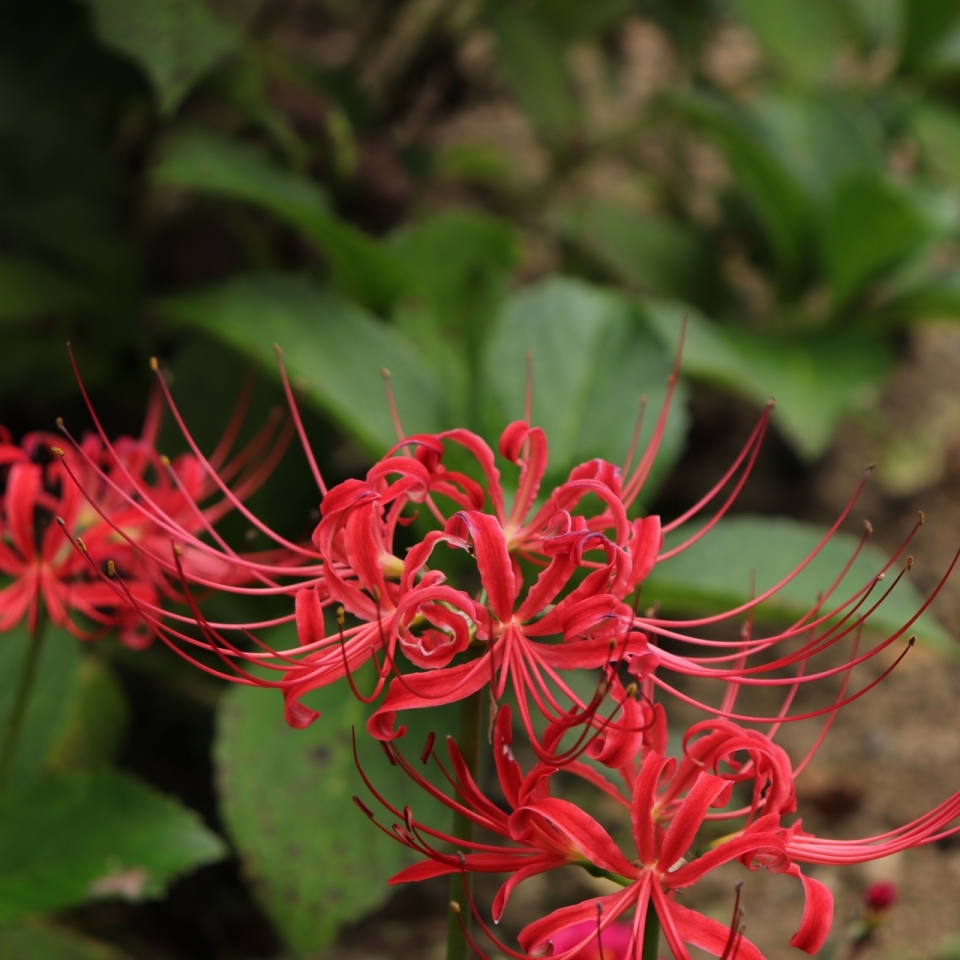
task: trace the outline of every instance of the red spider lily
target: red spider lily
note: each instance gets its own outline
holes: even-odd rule
[[[511,753],[511,712],[505,705],[498,713],[493,748],[500,786],[510,812],[500,809],[479,791],[454,743],[448,741],[456,798],[450,798],[419,774],[397,749],[390,747],[391,755],[422,788],[473,823],[509,842],[507,847],[457,839],[416,821],[409,809],[399,812],[363,777],[379,801],[405,824],[394,826],[393,835],[428,858],[396,874],[391,884],[459,872],[509,873],[493,903],[493,919],[499,921],[512,890],[524,879],[562,865],[575,864],[620,883],[622,891],[561,909],[527,926],[519,936],[521,947],[530,954],[542,952],[553,938],[576,924],[594,921],[582,937],[561,952],[553,942],[554,957],[572,958],[623,914],[634,911],[628,956],[638,945],[652,903],[675,957],[688,958],[687,943],[721,956],[729,945],[730,929],[674,902],[672,894],[692,885],[708,872],[734,859],[801,878],[808,900],[801,925],[791,943],[813,954],[824,943],[832,918],[832,896],[819,882],[803,875],[789,859],[789,838],[800,832],[798,824],[786,831],[780,824],[780,813],[794,809],[793,792],[778,781],[790,767],[782,751],[764,738],[729,724],[709,730],[704,728],[679,765],[648,746],[639,769],[635,768],[627,797],[593,768],[574,761],[563,768],[589,781],[629,809],[637,858],[628,860],[601,825],[572,802],[550,796],[550,780],[558,768],[539,761],[525,776]],[[727,805],[735,782],[755,779],[754,797],[762,815],[690,861],[685,859],[703,822],[710,817],[710,809]],[[743,956],[760,960],[760,952],[745,938],[737,944]],[[435,848],[436,839],[460,846],[466,853],[448,853]],[[725,761],[733,766],[733,773],[709,773]],[[748,759],[737,764],[732,755],[746,752]],[[565,730],[555,729],[550,736],[562,737]]]
[[[42,605],[54,625],[67,628],[78,638],[91,639],[98,632],[85,629],[72,616],[79,614],[101,631],[118,627],[125,642],[136,647],[140,642],[139,622],[135,612],[91,571],[91,561],[116,556],[119,563],[129,558],[118,546],[113,530],[99,520],[65,472],[62,460],[56,457],[45,465],[35,461],[48,452],[52,438],[43,434],[31,434],[18,446],[11,443],[6,433],[0,446],[0,466],[5,466],[5,490],[0,507],[0,573],[11,580],[0,592],[0,631],[7,631],[26,618],[29,632],[36,633]],[[156,594],[152,583],[134,579],[130,587],[142,602],[149,602]],[[53,519],[57,518],[64,529],[75,531],[77,550]]]
[[[555,954],[566,954],[572,947],[579,946],[578,951],[571,956],[569,960],[631,960],[630,954],[632,931],[630,924],[619,922],[609,924],[599,935],[597,922],[585,921],[560,931],[552,937],[553,950]],[[580,946],[586,938],[586,946]]]
[[[52,622],[87,640],[110,628],[117,628],[124,643],[138,649],[153,639],[139,612],[160,609],[160,599],[183,600],[166,570],[155,558],[170,554],[170,533],[194,535],[180,550],[179,566],[196,582],[238,583],[251,578],[243,563],[227,562],[194,534],[212,531],[214,523],[233,506],[227,498],[210,502],[216,491],[195,457],[186,453],[172,463],[154,449],[163,410],[156,395],[149,407],[141,436],[109,442],[102,430],[75,443],[65,449],[57,447],[58,438],[44,433],[29,434],[18,447],[10,442],[8,433],[0,437],[0,468],[5,467],[5,492],[0,513],[0,572],[12,580],[0,593],[0,630],[8,629],[26,615],[30,631],[36,630],[41,600]],[[243,398],[213,458],[222,465],[222,476],[235,481],[233,495],[242,498],[256,490],[285,446],[285,436],[265,457],[262,452],[276,423],[227,461],[245,411]],[[94,625],[94,631],[82,627],[71,614],[79,614]],[[123,578],[123,590],[109,579],[115,574]]]
[[[632,470],[632,450],[623,470],[599,459],[579,465],[546,497],[540,489],[549,463],[544,431],[520,420],[502,434],[499,455],[517,470],[517,489],[510,508],[494,453],[479,437],[463,429],[402,438],[361,480],[349,480],[327,491],[308,444],[281,365],[292,417],[324,500],[312,544],[292,543],[271,531],[246,508],[215,457],[205,458],[190,436],[161,376],[157,382],[189,445],[198,477],[275,543],[279,551],[259,556],[235,554],[216,536],[210,516],[188,524],[140,489],[127,494],[131,508],[184,554],[182,562],[172,557],[168,544],[140,549],[144,562],[157,565],[161,582],[182,577],[184,595],[191,585],[240,593],[296,597],[290,614],[254,623],[207,623],[190,596],[191,615],[165,613],[155,604],[137,604],[150,629],[188,660],[223,678],[283,689],[288,721],[302,727],[318,716],[299,702],[306,691],[343,679],[373,657],[379,666],[376,685],[363,699],[373,701],[396,673],[368,729],[378,738],[391,738],[397,711],[460,700],[489,683],[496,699],[512,688],[527,733],[533,738],[534,709],[553,722],[593,724],[597,706],[582,702],[562,677],[565,670],[627,662],[649,696],[654,686],[690,701],[668,678],[671,672],[718,680],[733,690],[721,708],[705,705],[715,715],[735,720],[785,722],[834,711],[880,680],[821,711],[789,716],[789,706],[799,685],[848,672],[902,637],[932,599],[899,631],[843,662],[816,671],[808,668],[816,657],[848,639],[854,640],[891,587],[881,592],[879,581],[905,551],[909,538],[881,572],[838,603],[832,602],[859,550],[810,611],[784,631],[730,641],[701,638],[694,631],[752,612],[807,567],[851,512],[856,495],[821,542],[784,580],[747,603],[713,616],[677,621],[635,613],[638,589],[656,563],[697,542],[723,516],[746,481],[767,427],[766,410],[730,469],[698,503],[666,526],[655,516],[633,519],[628,516],[656,455],[668,408],[664,407],[650,444]],[[785,705],[775,717],[758,718],[732,712],[736,690],[745,685],[783,686]],[[439,548],[472,554],[483,591],[472,597],[430,566]],[[393,543],[397,528],[414,519],[409,509],[427,509],[441,526],[400,557]],[[296,619],[299,645],[287,650],[273,650],[250,631]],[[663,550],[661,537],[697,515],[731,487],[710,519],[679,545]],[[445,461],[450,444],[463,448],[476,461],[474,475],[450,469]],[[356,620],[327,635],[323,611],[335,603]],[[213,669],[198,653],[217,656],[224,669]],[[194,619],[201,624],[201,638],[184,632]],[[250,666],[268,667],[274,679],[266,680]],[[403,658],[417,669],[406,674],[397,663]],[[523,583],[529,569],[540,567],[539,577]]]

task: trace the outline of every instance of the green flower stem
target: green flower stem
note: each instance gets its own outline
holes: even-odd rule
[[[30,637],[14,698],[14,702],[5,724],[0,749],[0,795],[6,789],[22,731],[41,657],[46,630],[46,617],[42,609],[37,619],[36,629]]]
[[[458,745],[470,773],[476,779],[478,772],[485,687],[460,702]],[[459,907],[459,918],[452,908],[448,919],[447,960],[467,960],[470,951],[468,942],[461,926],[461,921],[468,930],[471,923],[471,911],[463,874],[457,873],[451,875],[449,892],[451,904],[456,903]],[[461,814],[454,813],[453,836],[463,840],[471,840],[473,836],[473,823]],[[465,883],[471,883],[468,875]]]
[[[659,944],[660,924],[652,899],[648,905],[643,936],[642,949],[642,960],[657,960]]]

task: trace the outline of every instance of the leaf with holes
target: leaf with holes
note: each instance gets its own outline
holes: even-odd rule
[[[388,764],[379,743],[367,735],[364,726],[369,709],[354,697],[346,680],[311,693],[306,701],[323,715],[306,730],[293,730],[284,720],[281,698],[256,688],[238,687],[225,696],[219,715],[215,756],[223,815],[259,897],[290,946],[300,956],[309,955],[333,939],[340,924],[359,918],[392,894],[385,881],[410,861],[407,849],[378,830],[354,804],[351,797],[358,794],[388,827],[396,818],[380,809],[358,775],[352,749],[351,728],[356,729],[359,760],[369,778],[399,810],[409,803],[417,817],[447,829],[448,814],[398,769]],[[407,725],[416,724],[399,744],[412,760],[420,752],[426,730],[434,723],[439,742],[453,729],[450,711],[413,711]],[[356,681],[366,689],[369,676],[361,670]]]

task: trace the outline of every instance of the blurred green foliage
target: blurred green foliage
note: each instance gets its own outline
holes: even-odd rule
[[[381,377],[388,371],[407,432],[467,425],[491,438],[523,410],[528,354],[533,355],[533,419],[548,429],[553,479],[587,456],[623,460],[642,394],[658,411],[687,316],[683,374],[761,405],[776,395],[775,423],[801,459],[821,457],[843,418],[867,408],[895,364],[902,330],[921,321],[960,317],[960,1],[942,0],[148,0],[11,0],[0,40],[0,419],[18,433],[84,419],[62,342],[72,339],[83,375],[111,431],[137,431],[154,353],[164,357],[187,419],[205,447],[214,442],[251,359],[269,372],[252,405],[252,421],[279,402],[272,345],[278,344],[307,404],[306,421],[328,480],[355,473],[396,439]],[[63,824],[81,817],[90,827],[51,881],[49,846],[22,853],[20,833],[2,828],[0,874],[0,918],[64,907],[94,895],[155,896],[173,876],[223,854],[221,842],[184,807],[114,769],[133,710],[124,690],[141,674],[211,709],[221,694],[150,652],[137,658],[108,645],[99,657],[52,636],[9,799],[28,806],[34,833],[59,844]],[[329,728],[297,738],[281,726],[279,704],[239,689],[221,707],[216,751],[224,821],[278,930],[303,955],[334,935],[336,925],[379,902],[395,851],[374,846],[362,875],[325,884],[304,862],[341,857],[320,834],[289,858],[263,840],[267,814],[300,831],[317,814],[290,784],[314,782]],[[756,542],[751,562],[776,571],[817,541],[817,531],[785,521],[730,520],[693,552],[659,569],[651,585],[665,603],[700,608],[747,599],[751,574],[725,562],[730,543]],[[281,467],[282,498],[259,493],[252,506],[291,536],[307,534],[317,497],[294,467]],[[0,943],[29,944],[30,956],[100,956],[96,948],[44,927],[0,928]],[[680,383],[648,501],[682,453],[689,424],[689,383]],[[782,599],[802,607],[845,558],[842,542],[822,572]],[[2,678],[13,677],[25,638],[8,636],[0,647]],[[258,790],[283,782],[292,809],[270,809]],[[913,595],[884,610],[891,628],[916,608]],[[342,743],[328,761],[351,777]],[[921,623],[921,636],[943,642],[937,624]],[[329,780],[331,811],[347,796]],[[3,678],[0,711],[13,694]],[[370,768],[389,779],[382,756]]]

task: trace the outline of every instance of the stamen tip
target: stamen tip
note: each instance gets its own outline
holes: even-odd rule
[[[868,520],[864,520],[864,527],[867,534],[872,534],[874,529],[872,523]]]
[[[914,564],[914,558],[912,555],[907,557],[906,567],[908,571],[911,570]]]
[[[911,635],[908,639],[907,643],[908,647],[912,647],[916,643],[917,637],[916,635]]]
[[[107,561],[107,572],[108,576],[112,578],[116,576],[116,568],[115,563],[112,559]]]
[[[768,409],[773,409],[776,405],[776,400],[774,397],[770,397],[767,402],[766,405]]]
[[[171,462],[168,456],[161,454],[159,457],[160,462],[165,468],[169,468],[171,466]]]
[[[281,347],[277,343],[273,343],[272,348],[279,360],[283,355],[283,351]]]
[[[455,901],[450,901],[449,908],[456,914],[460,914],[461,910],[460,904]]]
[[[61,516],[56,516],[55,519],[58,524],[63,528],[65,528],[66,524],[64,518],[60,517]]]
[[[876,461],[875,461],[868,464],[865,469],[865,472],[869,474],[873,471],[876,466]]]
[[[925,522],[925,515],[923,511],[921,510],[922,511],[918,511],[918,514],[919,522],[922,526]]]
[[[50,446],[50,452],[59,457],[63,457],[64,453],[63,449],[57,446]]]
[[[159,369],[158,359],[154,356],[150,358],[149,362],[151,370],[155,372]]]
[[[390,371],[386,366],[381,369],[381,374],[385,381],[389,381],[393,378]]]
[[[64,430],[64,422],[62,417],[57,417],[55,422],[58,430]]]

